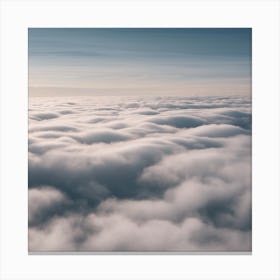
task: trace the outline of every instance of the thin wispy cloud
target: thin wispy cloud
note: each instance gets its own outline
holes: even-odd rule
[[[228,95],[237,94],[250,95],[251,57],[251,29],[234,28],[226,29],[219,28],[201,29],[176,28],[164,29],[148,28],[82,29],[60,28],[54,29],[30,28],[29,33],[29,87],[31,96],[104,95],[130,95],[134,96],[146,94],[151,95]]]

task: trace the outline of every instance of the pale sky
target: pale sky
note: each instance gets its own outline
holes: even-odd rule
[[[143,95],[183,95],[187,96],[200,95],[251,95],[251,28],[245,28],[129,28],[29,28],[29,96],[36,96],[128,95],[134,96]]]

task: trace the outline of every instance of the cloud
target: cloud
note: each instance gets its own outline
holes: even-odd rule
[[[250,250],[250,232],[224,228],[217,228],[204,222],[197,218],[187,218],[179,225],[166,220],[153,220],[143,223],[136,223],[132,220],[118,214],[103,216],[92,214],[86,216],[79,216],[75,215],[64,217],[55,218],[42,228],[31,228],[29,231],[29,249],[40,248],[39,251],[111,251],[138,251],[142,252],[157,251],[185,251],[187,247],[189,251],[201,252],[210,251],[245,251]]]
[[[57,114],[49,112],[44,112],[42,113],[38,113],[32,114],[32,117],[30,118],[37,120],[46,120],[59,117],[59,114]]]
[[[79,134],[79,135],[73,137],[73,138],[81,143],[88,144],[96,143],[101,142],[106,143],[117,142],[127,140],[131,138],[131,136],[127,134],[118,132],[111,129],[101,129],[99,130],[90,131],[88,132]],[[118,128],[118,125],[114,127]]]
[[[197,118],[189,117],[185,116],[182,116],[178,115],[180,116],[171,116],[158,118],[154,118],[149,121],[156,123],[156,124],[169,125],[178,128],[186,128],[195,127],[199,126],[203,124],[203,121]]]
[[[31,99],[30,103],[29,126],[29,251],[251,251],[251,123],[250,102],[245,98],[236,97],[224,98],[205,97],[195,98],[172,97],[106,98],[77,97],[70,99],[41,98]]]
[[[58,190],[48,186],[40,186],[33,189],[29,189],[28,194],[28,202],[29,200],[28,211],[29,223],[32,224],[38,222],[42,223],[40,222],[47,218],[51,215],[54,215],[57,210],[61,207],[64,207],[67,203],[67,199],[63,193]]]
[[[216,137],[231,137],[237,135],[246,134],[250,134],[250,132],[242,128],[236,126],[224,124],[211,124],[209,125],[201,126],[194,129],[193,129],[192,133],[195,135],[200,136],[211,137],[215,138]]]

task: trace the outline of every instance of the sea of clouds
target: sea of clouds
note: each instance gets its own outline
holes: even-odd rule
[[[109,97],[38,98],[29,98],[29,109],[29,252],[57,251],[142,251],[184,251],[188,252],[227,251],[251,251],[251,99],[243,97],[199,97],[195,98],[177,97]]]

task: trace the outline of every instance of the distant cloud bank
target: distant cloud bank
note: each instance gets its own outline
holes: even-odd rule
[[[251,102],[249,98],[241,97],[199,97],[195,98],[173,97],[75,97],[71,98],[30,98],[29,110],[29,252],[56,251],[159,251],[251,251]]]

